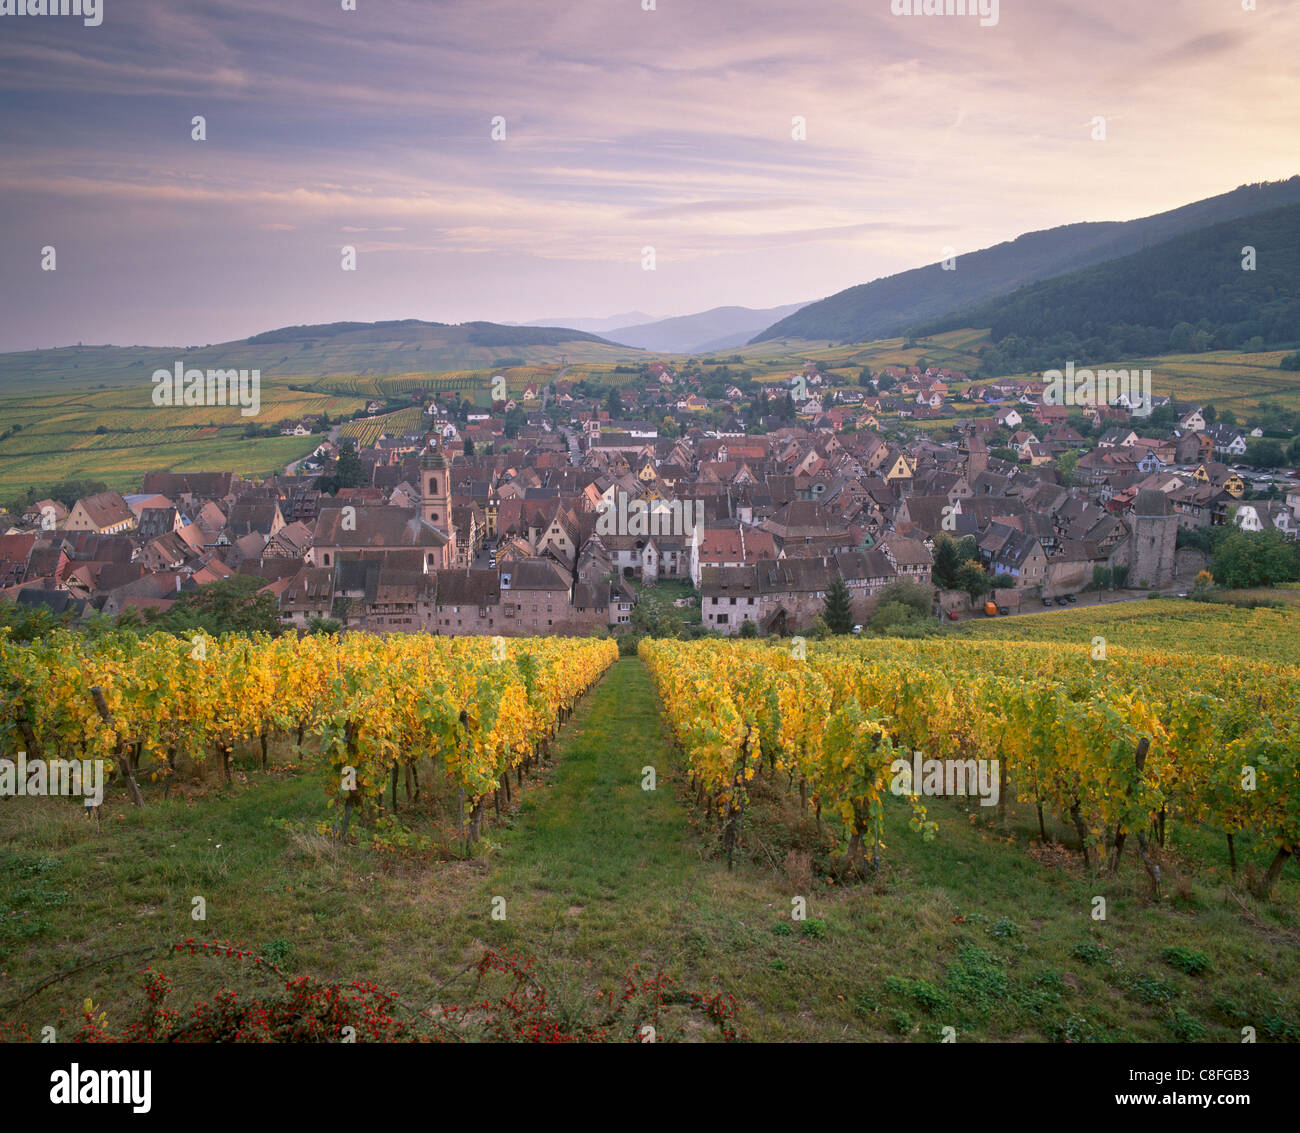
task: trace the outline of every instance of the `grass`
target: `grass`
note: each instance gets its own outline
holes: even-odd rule
[[[637,658],[616,664],[565,726],[554,765],[516,797],[517,809],[489,826],[477,857],[467,860],[392,859],[358,846],[342,847],[315,831],[328,814],[319,777],[282,764],[263,775],[250,752],[232,786],[192,778],[174,800],[134,810],[113,794],[100,832],[63,800],[0,801],[0,1000],[89,958],[158,941],[230,938],[278,957],[288,971],[339,980],[373,979],[418,1005],[467,994],[466,967],[488,946],[507,946],[537,955],[555,996],[572,1005],[615,983],[631,965],[664,970],[690,988],[734,992],[753,1038],[791,1040],[936,1040],[951,1026],[960,1040],[1239,1040],[1242,1026],[1256,1026],[1261,1040],[1300,1037],[1299,885],[1290,869],[1267,907],[1230,899],[1225,854],[1217,841],[1196,830],[1175,829],[1165,855],[1167,901],[1153,905],[1134,859],[1116,880],[1089,878],[1076,855],[1058,845],[1038,847],[1033,813],[997,812],[932,800],[940,837],[926,845],[906,830],[908,807],[887,806],[884,872],[868,884],[834,886],[811,867],[827,843],[795,799],[760,780],[734,872],[718,856],[715,835],[687,804],[648,675]],[[126,960],[64,981],[1,1016],[65,1033],[88,995],[117,1021],[141,998]],[[206,959],[167,960],[190,994],[210,993],[233,975]],[[207,900],[207,923],[190,919],[195,896]],[[1092,919],[1095,896],[1106,897],[1106,920]],[[641,789],[647,766],[657,774],[657,790]],[[490,915],[496,896],[505,900],[505,920]],[[803,920],[791,916],[798,896],[807,902]],[[1252,848],[1239,838],[1238,855],[1251,861]]]

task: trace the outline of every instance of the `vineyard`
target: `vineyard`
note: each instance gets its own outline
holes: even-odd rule
[[[607,641],[446,638],[75,637],[60,632],[25,647],[0,638],[0,752],[106,758],[120,772],[97,809],[57,798],[0,798],[0,1034],[118,1039],[292,1038],[306,1029],[327,1041],[360,987],[393,989],[383,1014],[406,1022],[367,1037],[538,1038],[541,988],[554,995],[540,1034],[597,1037],[610,1004],[654,972],[736,1009],[746,1031],[760,1039],[937,1041],[950,1026],[961,1040],[1238,1041],[1245,1025],[1269,1042],[1300,1039],[1294,878],[1284,869],[1270,899],[1248,895],[1288,832],[1283,772],[1294,769],[1294,667],[1117,648],[1095,662],[1088,646],[946,639],[915,642],[808,642],[802,660],[787,644],[653,641],[620,662]],[[929,798],[923,772],[913,797],[892,764],[915,750],[1001,759],[1002,809]],[[497,1000],[476,985],[484,955],[537,957],[519,1001]],[[675,1038],[709,1038],[708,1021],[686,1003],[661,1020]],[[1257,791],[1246,797],[1230,772],[1253,759]],[[1235,830],[1243,878],[1228,880],[1229,834]],[[1076,802],[1093,868],[1084,867],[1071,813]],[[1162,900],[1130,851],[1161,868]],[[475,1004],[459,1023],[422,1007]],[[142,989],[128,970],[149,958],[160,965]],[[326,995],[319,1019],[293,988]],[[1088,917],[1099,893],[1110,903],[1104,923]],[[720,843],[735,867],[709,860]],[[1052,839],[1033,820],[1041,803]],[[213,956],[245,958],[218,971]],[[1178,687],[1200,698],[1180,708]]]
[[[1208,654],[1294,665],[1300,657],[1300,607],[1243,609],[1230,605],[1166,599],[1069,609],[1043,616],[971,621],[960,632],[978,639],[1068,643],[1091,650],[1098,635],[1109,644],[1132,649],[1153,649],[1173,653]],[[1269,596],[1275,598],[1287,592],[1281,591]]]
[[[1042,830],[1044,809],[1061,817],[1078,836],[1086,862],[1117,870],[1130,832],[1159,897],[1160,874],[1147,845],[1148,831],[1163,845],[1168,825],[1179,821],[1211,828],[1225,836],[1235,868],[1234,838],[1244,832],[1273,848],[1262,890],[1269,892],[1300,840],[1300,670],[1293,665],[1238,661],[1229,667],[1213,656],[1089,646],[950,641],[799,643],[794,647],[644,641],[640,650],[659,688],[675,739],[684,752],[697,800],[720,825],[730,855],[741,830],[751,782],[761,773],[798,787],[802,801],[839,816],[848,836],[848,863],[860,871],[867,844],[877,865],[884,803],[889,793],[906,793],[915,808],[910,827],[928,840],[937,831],[921,803],[937,783],[916,784],[894,761],[916,750],[928,760],[998,761],[1000,794],[1036,806]]]
[[[463,392],[490,392],[493,376],[499,373],[506,378],[508,390],[513,394],[520,393],[528,384],[544,385],[553,379],[560,367],[552,366],[526,365],[498,369],[452,370],[436,373],[324,378],[314,383],[315,387],[333,394],[378,398],[396,398],[417,391],[437,394],[448,391]]]
[[[387,435],[396,437],[411,432],[421,432],[427,428],[427,419],[423,410],[417,406],[387,414],[355,420],[342,425],[338,432],[338,440],[350,439],[360,447],[372,446],[380,437]]]
[[[375,802],[389,783],[395,798],[399,774],[418,789],[420,769],[431,765],[458,791],[471,818],[470,840],[479,833],[485,797],[500,790],[510,798],[509,775],[521,776],[576,702],[618,655],[613,642],[396,636],[296,637],[196,637],[109,635],[91,643],[61,631],[24,646],[0,638],[0,746],[6,756],[22,750],[29,758],[101,759],[121,774],[136,805],[143,805],[141,782],[162,780],[165,793],[180,761],[219,760],[227,782],[235,746],[259,741],[264,765],[270,739],[292,735],[297,754],[309,759],[303,739],[315,735],[330,804],[342,807],[342,838],[355,809]]]

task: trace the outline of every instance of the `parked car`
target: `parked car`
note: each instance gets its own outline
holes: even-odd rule
[[[998,606],[997,609],[998,614],[1002,616],[1009,616],[1010,612],[1009,608],[1005,606]]]
[[[1056,604],[1060,607],[1064,607],[1067,605],[1067,601],[1065,597],[1058,597],[1056,600]]]
[[[986,616],[993,617],[998,616],[998,610],[996,604],[991,601],[987,601],[984,606],[984,612]]]
[[[958,612],[955,610],[948,610],[947,613],[947,618],[951,621],[956,621],[960,620]]]
[[[1043,607],[1047,608],[1051,608],[1053,606],[1053,602],[1051,598],[1043,598],[1042,603]]]
[[[1065,596],[1067,603],[1072,604],[1076,604],[1076,597],[1073,593]]]

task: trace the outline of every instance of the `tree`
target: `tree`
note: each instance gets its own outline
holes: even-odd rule
[[[472,439],[467,436],[464,441],[464,454],[466,457],[470,457],[474,455],[474,445]]]
[[[338,621],[317,616],[313,616],[309,619],[306,629],[307,634],[321,634],[326,635],[337,634],[341,631],[342,627]]]
[[[982,565],[972,560],[962,564],[956,575],[956,588],[967,592],[973,601],[992,590],[992,583],[987,572]]]
[[[1279,368],[1288,371],[1300,371],[1300,350],[1284,356],[1279,363]]]
[[[955,584],[956,572],[961,564],[956,543],[947,534],[942,534],[936,539],[932,575],[933,582],[942,589],[951,589]]]
[[[882,610],[888,605],[895,604],[902,605],[918,617],[924,618],[929,616],[934,601],[930,588],[920,584],[904,580],[900,580],[883,588],[877,596],[878,610]]]
[[[862,366],[858,380],[859,387],[866,387],[871,384],[872,374],[868,366]]]
[[[200,628],[213,636],[229,633],[263,632],[275,636],[280,634],[282,625],[276,600],[270,593],[257,593],[266,581],[255,576],[235,575],[184,593],[155,624],[155,628],[184,635]]]
[[[1264,468],[1276,468],[1284,464],[1286,459],[1282,446],[1278,441],[1270,439],[1252,439],[1247,442],[1247,448],[1246,461],[1255,467]]]
[[[746,618],[741,624],[738,634],[739,637],[749,639],[755,638],[759,636],[757,624],[753,620]]]
[[[1149,415],[1141,421],[1143,435],[1161,438],[1177,425],[1178,411],[1172,402],[1154,407]]]
[[[900,626],[908,624],[917,620],[915,612],[911,607],[901,602],[890,602],[881,604],[869,621],[868,626],[875,633],[886,633]]]
[[[1272,586],[1278,583],[1300,580],[1300,548],[1277,530],[1249,532],[1239,530],[1228,535],[1219,546],[1213,557],[1212,568],[1214,581],[1221,586],[1234,589]]]
[[[1101,590],[1109,588],[1112,580],[1112,573],[1110,569],[1100,564],[1095,564],[1092,573],[1092,583],[1095,589]]]
[[[21,643],[27,643],[56,629],[70,625],[73,619],[72,610],[65,610],[63,614],[56,615],[50,607],[43,604],[21,605],[0,597],[0,626],[7,627],[9,639]],[[106,624],[110,620],[98,612],[87,615],[87,623],[101,633],[112,627]]]
[[[838,577],[833,578],[826,592],[824,603],[823,617],[833,633],[844,634],[851,632],[854,624],[850,593],[842,578]]]
[[[615,387],[610,389],[606,401],[606,407],[612,420],[616,420],[621,416],[622,410],[622,404],[619,389]]]
[[[1176,324],[1170,332],[1169,343],[1170,351],[1176,353],[1185,353],[1192,352],[1195,346],[1196,331],[1192,324],[1183,321]]]
[[[1130,569],[1129,565],[1116,565],[1113,570],[1113,584],[1115,589],[1123,589],[1125,588]]]
[[[1057,466],[1062,478],[1062,483],[1068,486],[1071,482],[1079,457],[1078,453],[1071,450],[1061,454],[1057,462]]]
[[[361,487],[367,483],[368,477],[365,467],[357,454],[353,443],[350,439],[344,441],[341,447],[332,474],[319,476],[313,486],[318,489],[335,496],[341,488]]]

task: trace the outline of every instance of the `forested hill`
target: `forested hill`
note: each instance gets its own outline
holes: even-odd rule
[[[1241,217],[1300,202],[1299,176],[1284,181],[1250,185],[1154,216],[1123,222],[1081,223],[1025,234],[1013,241],[958,257],[956,270],[944,271],[939,263],[858,285],[806,306],[762,331],[752,342],[784,338],[854,342],[897,336],[917,327],[1039,281],[1121,257],[1185,233]]]
[[[1024,287],[1014,293],[946,316],[918,329],[924,336],[959,327],[990,327],[993,347],[984,353],[981,372],[987,375],[1029,372],[1063,365],[1065,361],[1087,362],[1164,353],[1236,348],[1275,349],[1300,342],[1300,203],[1185,234],[1123,258]],[[1247,248],[1254,248],[1255,270],[1243,269]]]

